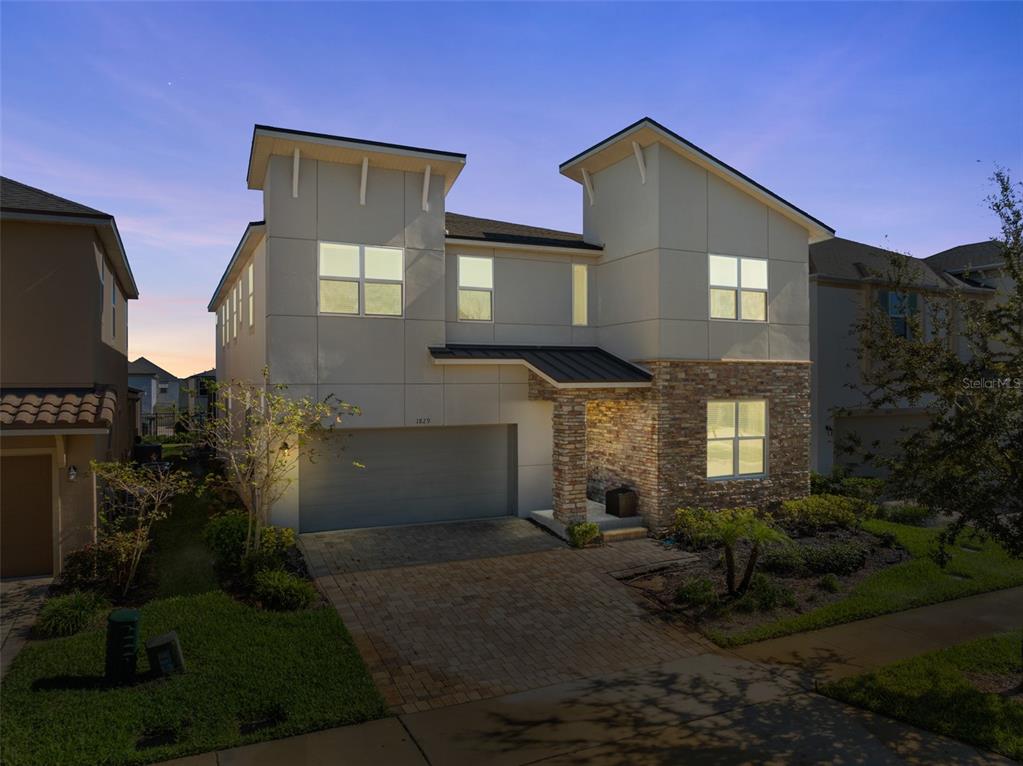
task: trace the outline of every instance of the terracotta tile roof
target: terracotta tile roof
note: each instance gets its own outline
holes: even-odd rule
[[[112,389],[99,388],[95,389],[59,389],[47,390],[11,389],[0,391],[0,426],[7,428],[27,428],[43,430],[54,428],[94,428],[111,426],[116,412],[117,400],[116,392]]]

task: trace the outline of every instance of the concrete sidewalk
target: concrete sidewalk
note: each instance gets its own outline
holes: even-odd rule
[[[870,669],[993,634],[1020,629],[1023,624],[1023,587],[1015,587],[798,634],[748,645],[733,650],[733,654],[750,661],[797,668],[817,683],[862,673]]]
[[[755,664],[728,655],[704,654],[646,669],[621,672],[496,698],[177,760],[173,766],[406,766],[521,766],[538,763],[562,766],[667,766],[681,763],[714,764],[788,764],[792,763],[881,764],[937,763],[1006,764],[1010,762],[954,741],[854,709],[819,695],[801,685],[798,672]]]
[[[961,743],[827,699],[813,691],[816,683],[1018,627],[1023,608],[1022,586],[751,645],[732,651],[720,650],[645,668],[609,673],[499,697],[176,760],[173,766],[477,766],[521,766],[538,763],[548,766],[672,766],[676,764],[788,764],[792,763],[875,764],[1009,764],[1013,762]]]

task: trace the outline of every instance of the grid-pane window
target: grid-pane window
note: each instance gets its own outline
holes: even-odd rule
[[[254,264],[250,263],[247,269],[247,279],[248,301],[247,312],[248,310],[248,321],[250,328],[254,326],[255,317],[254,294]]]
[[[403,316],[404,250],[397,248],[321,242],[319,246],[319,309],[321,313],[376,316]]]
[[[588,268],[586,264],[572,264],[572,324],[578,326],[584,326],[588,324]]]
[[[237,338],[239,326],[241,321],[240,312],[241,308],[240,293],[241,284],[240,280],[235,286],[233,293],[233,316],[234,320],[232,324],[232,334],[233,340]]]
[[[898,336],[908,338],[910,334],[910,317],[918,312],[918,294],[892,291],[880,290],[878,296],[881,307],[888,315],[893,333]]]
[[[707,478],[752,476],[766,473],[766,447],[767,413],[766,401],[761,400],[734,400],[730,401],[711,401],[707,403]]]
[[[458,319],[464,321],[493,321],[493,259],[489,257],[468,256],[460,255],[458,259]]]
[[[710,317],[714,319],[739,319],[751,321],[767,321],[767,296],[768,284],[767,261],[763,259],[716,255],[709,255],[709,295]]]

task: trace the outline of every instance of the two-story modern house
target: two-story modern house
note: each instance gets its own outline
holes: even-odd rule
[[[138,298],[138,291],[113,216],[6,178],[0,180],[0,304],[2,341],[0,345],[0,467],[0,560],[3,576],[56,574],[66,553],[96,539],[96,494],[89,461],[127,458],[133,442],[135,415],[129,403],[127,379],[127,301]]]
[[[763,504],[807,493],[811,426],[808,244],[833,237],[833,229],[651,119],[643,119],[564,162],[559,172],[581,186],[582,235],[448,213],[444,198],[466,165],[462,154],[262,126],[254,127],[247,186],[263,193],[263,220],[248,225],[208,306],[217,314],[217,380],[259,380],[263,366],[295,395],[321,398],[331,393],[363,409],[344,424],[344,451],[319,450],[317,461],[301,460],[291,491],[274,510],[274,521],[307,531],[546,512],[563,525],[583,520],[608,489],[626,484],[637,491],[641,516],[650,527],[664,526],[677,506]]]

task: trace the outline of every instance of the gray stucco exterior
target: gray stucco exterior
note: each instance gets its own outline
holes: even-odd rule
[[[808,228],[659,142],[643,147],[646,175],[643,183],[632,154],[593,174],[594,202],[583,199],[583,239],[598,248],[549,247],[459,240],[445,234],[445,194],[449,179],[433,169],[424,201],[424,158],[399,170],[385,149],[367,148],[368,161],[324,159],[321,147],[299,143],[298,159],[290,150],[269,154],[262,182],[265,221],[251,225],[209,308],[217,314],[217,380],[260,380],[260,369],[268,365],[272,382],[286,384],[293,395],[319,398],[332,395],[359,406],[363,414],[345,422],[345,429],[406,429],[506,424],[514,427],[513,513],[523,514],[552,507],[552,401],[530,397],[529,371],[515,364],[436,365],[427,348],[452,343],[599,346],[627,360],[748,360],[805,362],[809,359]],[[318,247],[321,241],[403,249],[403,316],[345,316],[318,311]],[[710,253],[767,259],[769,274],[767,321],[713,320],[709,317],[708,258]],[[458,315],[458,257],[464,255],[493,259],[492,321],[461,321]],[[573,266],[586,265],[586,324],[573,324]],[[274,510],[275,522],[299,526],[302,481]],[[222,305],[238,303],[240,315],[224,333]],[[253,270],[253,317],[249,317],[248,268]]]

